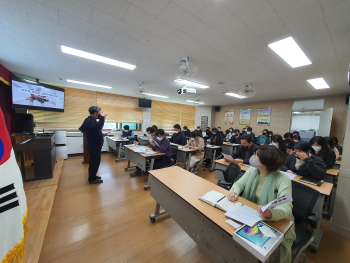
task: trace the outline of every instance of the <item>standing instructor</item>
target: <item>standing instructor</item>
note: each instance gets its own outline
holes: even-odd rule
[[[104,127],[105,117],[109,114],[105,113],[101,113],[101,108],[97,106],[91,106],[89,109],[90,116],[85,119],[83,123],[79,129],[80,131],[84,132],[88,142],[87,147],[90,156],[89,165],[89,179],[88,177],[89,184],[96,184],[104,182],[100,177],[96,175],[98,171],[101,159],[101,151],[103,144],[104,140],[102,131],[103,125]],[[97,123],[97,119],[99,120]]]

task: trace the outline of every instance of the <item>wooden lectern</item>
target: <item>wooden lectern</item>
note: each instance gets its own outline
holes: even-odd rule
[[[87,139],[84,131],[83,136],[83,162],[81,163],[89,163],[90,158],[89,153],[87,149]]]

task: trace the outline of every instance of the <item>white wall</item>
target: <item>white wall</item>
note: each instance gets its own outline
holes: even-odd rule
[[[215,123],[215,111],[214,107],[210,106],[195,106],[195,128],[198,126],[200,126],[201,120],[201,116],[208,116],[208,123],[211,128],[214,127]]]
[[[150,127],[152,122],[151,117],[151,108],[143,108],[143,118],[142,129],[143,133],[145,133],[148,126],[149,127]],[[150,120],[150,123],[144,123],[144,120]]]

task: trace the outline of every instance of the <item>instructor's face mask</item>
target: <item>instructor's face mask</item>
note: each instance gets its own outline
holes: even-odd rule
[[[254,156],[253,154],[249,160],[250,165],[254,167],[259,168],[260,162],[260,160],[256,158],[255,154]]]
[[[322,148],[321,146],[312,146],[312,147],[315,151],[316,152],[320,151]]]
[[[163,140],[163,137],[157,137],[158,140],[161,141]]]

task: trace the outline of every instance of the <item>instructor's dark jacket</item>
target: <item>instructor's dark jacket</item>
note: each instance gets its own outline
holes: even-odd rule
[[[100,115],[99,120],[97,123],[96,120],[91,116],[90,116],[85,119],[83,123],[79,129],[80,131],[85,132],[85,135],[87,139],[89,145],[97,145],[102,147],[102,146],[104,142],[102,131],[102,129],[104,125],[105,117],[101,116]]]

